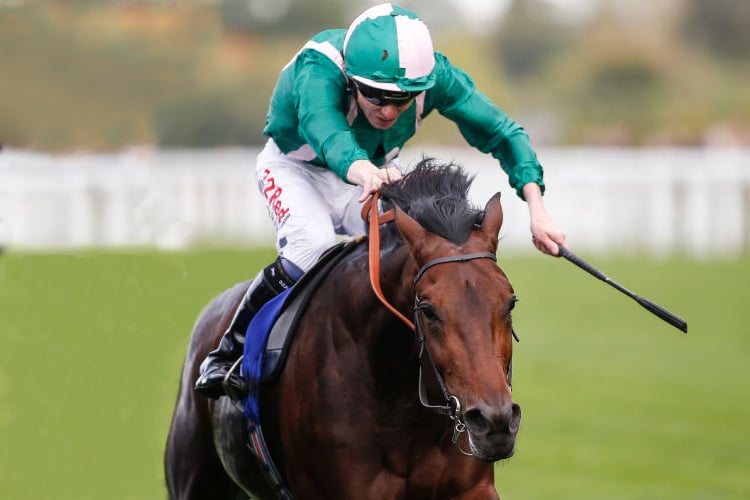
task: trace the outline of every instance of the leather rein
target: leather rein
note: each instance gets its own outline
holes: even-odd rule
[[[464,456],[473,456],[473,454],[463,450],[458,442],[461,434],[466,431],[463,409],[458,398],[448,392],[446,385],[428,349],[425,336],[420,318],[425,315],[421,312],[426,308],[422,303],[422,299],[415,292],[414,315],[413,322],[394,307],[384,296],[380,284],[380,225],[395,220],[395,213],[393,209],[379,215],[378,208],[379,192],[375,192],[365,203],[362,210],[362,217],[365,222],[369,221],[368,253],[369,257],[370,281],[373,291],[380,301],[384,305],[414,332],[419,345],[418,357],[419,361],[418,394],[420,402],[423,407],[439,414],[448,416],[454,423],[453,442]],[[461,262],[477,259],[490,259],[496,262],[496,255],[489,252],[481,252],[437,258],[426,263],[418,271],[413,280],[414,286],[421,279],[427,270],[437,265],[446,263]],[[429,403],[423,379],[422,361],[425,354],[444,399],[445,403],[441,405]]]

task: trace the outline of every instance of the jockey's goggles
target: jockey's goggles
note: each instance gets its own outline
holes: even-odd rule
[[[368,86],[353,80],[355,86],[364,99],[376,106],[381,107],[392,104],[398,107],[401,107],[407,104],[421,92],[392,91],[380,89]]]

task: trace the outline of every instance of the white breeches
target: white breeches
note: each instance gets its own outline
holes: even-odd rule
[[[290,261],[304,271],[309,270],[323,252],[336,243],[336,235],[359,235],[365,233],[365,226],[360,213],[362,204],[358,202],[363,188],[346,183],[330,169],[316,166],[290,158],[281,152],[273,140],[269,139],[263,150],[258,155],[256,166],[256,175],[258,186],[276,230],[276,247],[281,257]]]

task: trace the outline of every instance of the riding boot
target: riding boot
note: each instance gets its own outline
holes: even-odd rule
[[[281,265],[281,259],[277,259],[274,263],[263,269],[253,281],[244,296],[229,326],[223,335],[217,348],[209,353],[206,359],[201,363],[200,370],[201,374],[195,384],[195,390],[210,398],[215,399],[223,395],[227,395],[234,400],[242,399],[247,393],[247,384],[235,368],[244,351],[245,333],[252,319],[262,306],[272,298],[291,286],[294,282]]]

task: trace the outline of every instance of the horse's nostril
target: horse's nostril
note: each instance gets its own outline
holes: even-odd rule
[[[479,409],[472,409],[465,412],[465,417],[466,423],[471,430],[475,433],[480,434],[485,434],[489,432],[491,427],[490,423],[487,420]]]
[[[521,414],[521,409],[519,405],[515,403],[513,403],[511,411],[512,411],[511,417],[509,423],[509,429],[510,433],[515,434],[518,432],[520,426]]]
[[[475,407],[466,411],[464,415],[465,421],[470,431],[475,434],[489,434],[500,433],[517,434],[520,425],[521,413],[520,405],[513,403],[506,406],[502,406],[497,408],[488,407],[482,410],[480,406]]]

